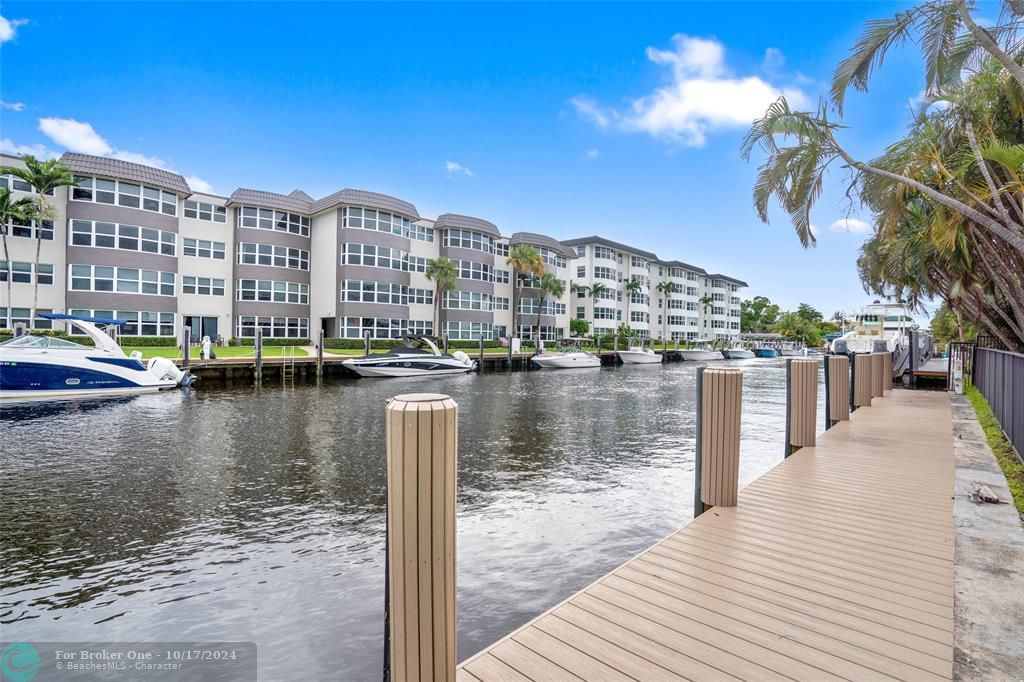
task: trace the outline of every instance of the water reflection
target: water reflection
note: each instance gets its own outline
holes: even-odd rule
[[[0,618],[6,640],[255,640],[264,680],[290,676],[295,660],[308,662],[307,678],[377,679],[380,671],[383,603],[384,403],[391,395],[429,389],[451,394],[460,404],[458,581],[460,658],[466,657],[593,580],[685,522],[692,507],[695,364],[451,377],[428,380],[365,380],[289,389],[209,390],[4,408],[0,422],[3,452],[0,456]],[[716,364],[745,368],[741,483],[747,483],[782,458],[784,362],[752,360]]]

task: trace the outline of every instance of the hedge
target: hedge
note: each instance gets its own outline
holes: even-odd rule
[[[178,341],[175,337],[157,336],[118,336],[118,342],[120,346],[168,347],[178,347]],[[64,339],[86,346],[95,345],[90,337],[83,335],[70,335],[63,331],[42,329],[44,330],[31,330],[27,333],[39,336],[46,336]],[[13,330],[0,330],[0,338],[13,336]]]
[[[364,349],[364,339],[345,338],[324,338],[324,349]],[[405,344],[399,339],[371,339],[371,348],[382,349],[400,347]],[[479,349],[479,340],[450,340],[448,345],[449,349]],[[484,348],[494,348],[502,346],[498,340],[484,341]],[[439,347],[443,343],[439,340],[435,340]]]
[[[300,338],[271,338],[263,337],[263,344],[265,347],[274,346],[306,346],[311,344],[310,339]],[[230,341],[228,345],[251,346],[255,346],[255,338],[235,338]]]

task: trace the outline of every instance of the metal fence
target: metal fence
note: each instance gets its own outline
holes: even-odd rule
[[[980,344],[974,346],[970,375],[972,382],[985,397],[1019,459],[1024,460],[1024,354],[984,347]],[[969,373],[965,365],[965,376]]]

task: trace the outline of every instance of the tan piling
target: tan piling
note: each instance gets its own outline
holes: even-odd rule
[[[854,404],[857,408],[871,406],[873,377],[871,356],[868,354],[859,354],[855,356],[854,367]]]
[[[885,353],[872,353],[870,356],[871,360],[872,378],[871,382],[872,386],[871,393],[872,397],[882,397],[884,389],[884,357]]]
[[[737,501],[740,440],[740,419],[742,399],[742,372],[737,369],[704,369],[701,401],[701,487],[700,500],[707,506],[735,506]]]
[[[789,396],[790,444],[795,448],[814,446],[816,441],[818,380],[818,364],[817,359],[792,359],[790,366]]]
[[[892,354],[890,352],[882,353],[883,363],[883,396],[885,391],[891,391],[893,383],[892,358]]]
[[[827,418],[832,422],[850,420],[850,405],[849,401],[850,389],[850,381],[849,358],[843,355],[828,355],[825,360],[828,364],[829,380],[829,401]]]
[[[455,572],[456,466],[458,435],[458,405],[445,394],[409,394],[397,396],[387,404],[386,413],[388,503],[389,657],[391,678],[394,682],[419,681],[451,681],[455,679],[456,649]]]

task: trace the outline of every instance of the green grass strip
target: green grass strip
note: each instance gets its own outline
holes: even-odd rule
[[[1017,458],[1010,444],[1004,435],[997,419],[993,413],[986,399],[976,387],[969,384],[966,388],[966,393],[974,408],[987,439],[988,443],[1001,467],[1006,478],[1018,512],[1024,516],[1024,465]]]

